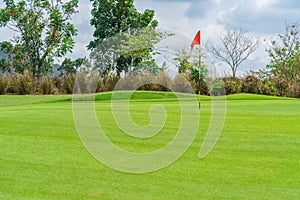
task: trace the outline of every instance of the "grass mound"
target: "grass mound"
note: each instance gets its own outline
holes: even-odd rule
[[[72,102],[72,95],[12,95],[5,95],[0,97],[0,107],[9,106],[13,106],[31,104],[47,103],[64,102]],[[187,100],[191,99],[194,100],[193,96],[194,97],[198,95],[192,94],[176,93],[176,95],[172,92],[167,92],[145,91],[134,91],[130,99],[132,101],[147,101],[151,102],[160,101],[177,101],[177,95]],[[251,94],[235,94],[226,96],[226,100],[300,100],[298,99],[292,98],[278,97],[261,95]],[[95,102],[96,101],[102,102],[100,101],[106,102],[111,101],[113,92],[105,92],[101,93],[98,93],[94,95]],[[114,96],[114,100],[126,100],[128,91],[116,91]],[[201,96],[199,101],[210,101],[212,97],[206,96]],[[219,97],[215,97],[216,99]]]

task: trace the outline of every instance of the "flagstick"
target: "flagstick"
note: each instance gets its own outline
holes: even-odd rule
[[[196,35],[191,45],[191,51],[193,51],[193,48],[195,44],[199,44],[199,64],[198,75],[199,73],[198,78],[198,100],[199,110],[200,108],[200,97],[201,91],[200,93],[201,84],[200,86],[201,74],[201,34],[200,30],[199,30]]]
[[[201,83],[200,85],[201,79],[201,44],[199,44],[199,64],[198,75],[199,73],[198,78],[199,79],[198,82],[199,80],[198,87],[198,100],[199,110],[201,106],[200,101],[201,95],[200,97],[201,93],[200,91],[201,87]]]

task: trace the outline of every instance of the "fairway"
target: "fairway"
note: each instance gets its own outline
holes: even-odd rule
[[[300,197],[300,100],[256,95],[239,94],[227,96],[227,110],[225,123],[223,131],[213,151],[204,160],[197,157],[209,126],[211,114],[211,103],[208,97],[201,97],[200,123],[198,132],[192,144],[184,154],[179,159],[169,166],[155,172],[143,174],[131,174],[117,171],[99,162],[86,150],[77,133],[73,118],[71,96],[0,96],[0,199],[296,199]],[[97,94],[95,106],[98,119],[108,138],[119,147],[128,151],[140,153],[154,151],[167,145],[175,135],[180,121],[180,109],[173,93],[153,92],[135,92],[130,103],[130,110],[134,122],[142,126],[147,125],[150,119],[148,113],[151,106],[155,104],[160,104],[165,108],[168,117],[163,130],[152,138],[139,139],[123,134],[116,124],[111,111],[110,103],[111,93]]]

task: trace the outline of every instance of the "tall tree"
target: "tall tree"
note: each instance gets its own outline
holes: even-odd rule
[[[245,61],[250,55],[256,51],[259,45],[259,41],[258,39],[253,37],[247,36],[245,31],[241,29],[237,30],[238,29],[234,30],[228,31],[225,34],[220,37],[218,42],[217,43],[209,42],[206,44],[206,48],[208,52],[212,54],[213,57],[219,61],[227,63],[230,67],[232,71],[232,75],[234,79],[236,76],[236,72],[241,63]]]
[[[286,25],[286,32],[283,34],[279,34],[280,41],[272,40],[272,47],[269,49],[267,51],[271,59],[271,63],[267,66],[271,71],[271,73],[277,77],[290,81],[294,81],[300,78],[300,36],[297,24],[292,24],[290,25]]]
[[[88,48],[93,49],[95,48],[106,39],[110,38],[120,33],[124,33],[132,30],[132,31],[149,26],[156,28],[158,24],[158,22],[152,18],[154,18],[154,11],[147,9],[142,13],[138,12],[134,5],[134,0],[91,0],[93,7],[91,13],[92,14],[91,25],[95,27],[94,35],[95,39],[89,43]]]
[[[10,42],[5,42],[1,44],[1,48],[7,55],[11,55],[10,59],[7,59],[7,64],[12,66],[13,70],[20,72],[26,69],[31,72],[34,76],[38,78],[52,70],[54,59],[62,57],[66,55],[66,53],[71,52],[74,46],[73,36],[77,36],[77,31],[71,21],[71,16],[75,13],[78,6],[78,0],[63,1],[59,0],[22,0],[18,1],[10,0],[4,0],[7,7],[0,9],[0,27],[7,27],[17,33]]]
[[[157,28],[158,22],[152,18],[154,18],[154,10],[146,10],[142,13],[138,12],[134,5],[134,0],[90,0],[93,3],[91,25],[95,27],[95,30],[93,35],[95,39],[89,43],[88,48],[92,50],[91,56],[92,60],[96,60],[95,64],[103,76],[115,72],[118,77],[120,77],[121,72],[126,71],[131,64],[133,59],[137,62],[138,58],[131,58],[127,52],[127,55],[121,54],[117,50],[120,46],[121,41],[124,37],[129,38],[129,35],[124,34],[137,35],[139,30],[148,27]]]
[[[153,74],[157,73],[159,70],[158,66],[154,60],[153,56],[159,53],[154,51],[154,45],[158,43],[162,39],[162,34],[157,32],[153,27],[147,27],[142,29],[137,30],[135,34],[124,33],[124,36],[120,43],[120,47],[117,51],[126,59],[129,61],[128,65],[125,69],[125,77],[127,73],[134,72],[138,73],[141,71],[146,71]]]

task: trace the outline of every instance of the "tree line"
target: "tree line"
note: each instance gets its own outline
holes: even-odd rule
[[[19,1],[9,0],[4,0],[5,7],[0,9],[0,27],[6,27],[17,33],[12,39],[0,43],[0,49],[4,54],[0,60],[0,94],[41,94],[72,93],[76,73],[85,74],[86,82],[90,77],[89,71],[97,72],[100,76],[96,92],[113,90],[115,83],[124,77],[142,74],[152,78],[163,77],[171,83],[165,71],[166,64],[159,66],[154,58],[160,52],[156,52],[154,46],[162,40],[172,35],[157,31],[158,21],[154,19],[155,14],[153,10],[147,9],[143,12],[139,12],[134,5],[134,0],[91,0],[92,5],[90,25],[95,28],[93,35],[94,39],[86,47],[91,51],[90,58],[78,58],[74,60],[66,57],[67,53],[71,53],[75,44],[74,38],[79,32],[71,22],[72,16],[78,12],[78,0],[61,1],[57,0],[23,0]],[[232,71],[231,77],[219,78],[224,83],[227,94],[243,92],[273,95],[300,97],[300,52],[299,48],[300,40],[297,24],[286,25],[286,32],[279,35],[279,40],[271,41],[272,46],[267,49],[270,61],[265,71],[252,72],[242,77],[237,77],[236,72],[241,65],[259,46],[258,39],[247,35],[242,29],[229,30],[221,36],[217,42],[207,42],[204,49],[217,60],[226,63]],[[178,76],[187,78],[195,90],[199,90],[203,94],[210,95],[210,91],[204,80],[208,71],[204,62],[199,63],[197,57],[186,50],[180,49],[172,59],[178,68]],[[166,90],[165,86],[149,85],[141,89],[160,90]],[[55,65],[58,59],[64,59],[59,66]],[[53,76],[53,71],[59,72]]]

